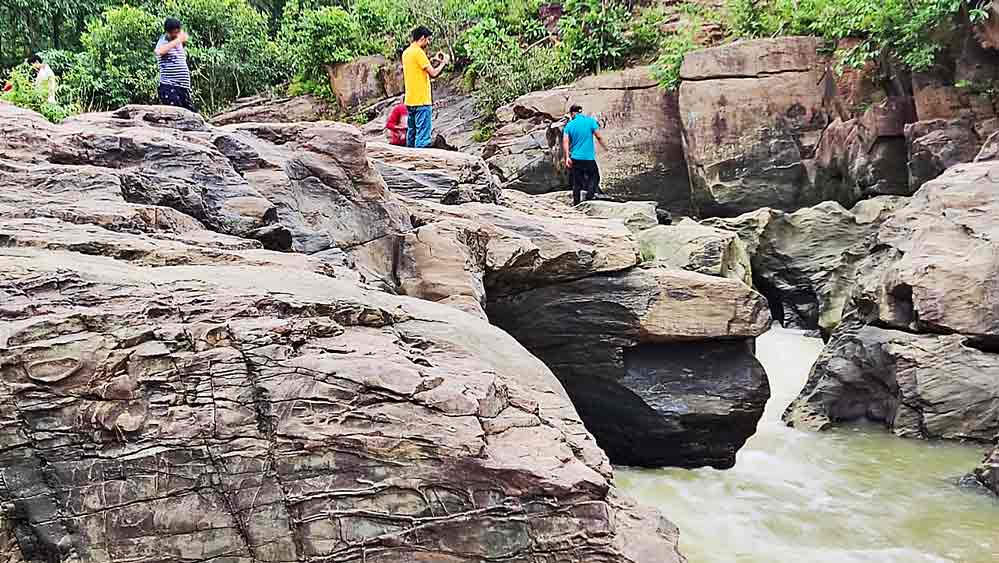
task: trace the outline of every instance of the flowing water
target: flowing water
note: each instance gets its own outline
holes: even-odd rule
[[[824,433],[806,432],[785,427],[779,417],[801,388],[823,343],[790,330],[775,329],[758,340],[758,355],[769,375],[773,394],[756,434],[739,453],[736,466],[729,470],[638,470],[621,468],[617,472],[619,486],[641,501],[658,507],[681,529],[681,548],[692,563],[913,563],[932,562],[999,563],[999,501],[979,492],[957,487],[954,482],[980,462],[983,452],[981,447],[901,439],[872,426],[855,426]]]

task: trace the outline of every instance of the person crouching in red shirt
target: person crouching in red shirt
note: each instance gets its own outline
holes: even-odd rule
[[[389,115],[385,126],[389,139],[390,145],[407,146],[408,111],[407,107],[403,102],[394,107]]]

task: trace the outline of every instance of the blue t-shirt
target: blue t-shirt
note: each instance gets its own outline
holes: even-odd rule
[[[599,129],[599,125],[596,120],[591,117],[582,114],[578,114],[564,127],[564,135],[569,136],[570,150],[570,158],[574,160],[596,160],[593,133]]]

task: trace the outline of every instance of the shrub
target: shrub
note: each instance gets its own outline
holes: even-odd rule
[[[411,30],[416,25],[413,21],[411,12],[406,5],[400,5],[399,0],[353,0],[350,8],[357,20],[363,33],[375,43],[378,50],[388,57],[394,58],[398,50],[408,45]]]
[[[67,117],[79,112],[79,107],[72,104],[49,103],[48,98],[48,91],[36,87],[32,79],[32,68],[25,63],[11,70],[8,79],[12,86],[10,91],[0,93],[0,100],[27,109],[38,112],[51,122],[58,123]]]
[[[563,51],[555,47],[539,46],[526,51],[517,47],[516,56],[496,61],[495,64],[485,66],[476,77],[475,86],[475,93],[478,104],[483,111],[490,113],[500,106],[510,102],[524,93],[551,88],[571,81],[574,76],[570,64]]]
[[[597,0],[568,0],[565,5],[566,15],[560,20],[560,28],[562,36],[562,48],[568,57],[573,70],[580,72],[597,71],[614,66],[622,61],[628,50],[628,44],[625,34],[630,13],[622,6]]]
[[[81,38],[84,49],[64,80],[65,88],[87,109],[109,109],[132,103],[150,103],[155,102],[158,72],[152,51],[159,36],[162,23],[157,17],[139,8],[127,6],[107,10],[101,17],[91,22],[88,30]]]
[[[866,0],[729,0],[729,11],[733,32],[739,36],[754,37],[781,35],[816,35],[832,40],[848,37],[858,37],[865,40],[845,56],[846,62],[856,66],[868,60],[884,56],[892,57],[913,70],[925,70],[935,63],[936,55],[944,46],[934,35],[942,26],[951,24],[966,4],[960,0],[883,0],[877,3]],[[982,18],[983,14],[980,9],[972,6],[972,17]]]
[[[320,81],[325,74],[325,65],[346,62],[357,56],[370,52],[376,46],[363,38],[361,27],[356,18],[339,7],[301,8],[297,0],[290,0],[286,6],[279,37],[279,42],[283,59],[293,71],[296,76],[307,80]]]
[[[674,90],[678,88],[680,83],[680,69],[687,53],[702,48],[696,40],[696,29],[699,24],[695,21],[689,23],[663,39],[660,46],[660,53],[653,66],[653,76],[658,82],[661,87],[667,90]]]

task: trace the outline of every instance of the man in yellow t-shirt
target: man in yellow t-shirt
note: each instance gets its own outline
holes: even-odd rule
[[[431,78],[437,78],[449,60],[447,54],[441,53],[431,61],[426,54],[426,48],[430,45],[431,31],[422,25],[412,31],[412,43],[402,54],[405,90],[404,102],[408,110],[407,147],[424,148],[431,145],[432,112]]]

